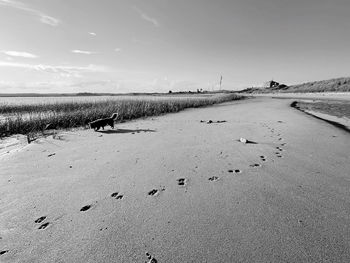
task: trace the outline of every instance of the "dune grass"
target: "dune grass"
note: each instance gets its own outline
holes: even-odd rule
[[[0,115],[5,117],[0,122],[0,137],[3,137],[15,134],[27,134],[35,132],[42,132],[46,129],[63,129],[87,126],[90,121],[111,116],[114,113],[118,113],[118,121],[130,120],[142,117],[159,115],[166,113],[177,112],[187,108],[193,108],[205,106],[223,102],[241,99],[242,97],[235,94],[221,94],[217,95],[204,97],[197,96],[180,98],[178,97],[163,97],[151,98],[119,99],[113,98],[100,101],[95,101],[63,102],[23,105],[0,105]]]
[[[305,93],[310,92],[349,92],[350,90],[350,79],[349,77],[347,78],[339,78],[327,80],[310,82],[291,86],[287,89],[282,92],[301,92]]]
[[[344,78],[339,78],[326,80],[309,82],[301,84],[294,85],[288,86],[281,86],[274,88],[257,88],[259,87],[253,88],[248,88],[240,91],[239,93],[251,93],[255,94],[266,93],[310,93],[333,92],[350,92],[350,77]]]

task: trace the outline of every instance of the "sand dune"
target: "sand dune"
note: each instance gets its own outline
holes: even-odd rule
[[[145,262],[153,259],[163,262],[350,262],[350,228],[350,142],[348,133],[290,107],[291,100],[285,99],[256,98],[244,101],[239,101],[116,125],[119,129],[100,132],[88,130],[61,133],[60,139],[47,138],[27,146],[20,151],[2,157],[0,176],[0,242],[0,262]],[[244,143],[239,139],[243,138],[255,143]]]

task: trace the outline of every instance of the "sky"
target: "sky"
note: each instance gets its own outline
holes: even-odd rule
[[[76,0],[0,0],[0,93],[30,92],[49,93],[104,92],[122,93],[129,92],[158,92],[196,90],[214,90],[219,88],[220,76],[223,76],[222,88],[236,90],[253,86],[260,86],[272,79],[288,85],[317,80],[350,76],[350,0],[344,0]]]

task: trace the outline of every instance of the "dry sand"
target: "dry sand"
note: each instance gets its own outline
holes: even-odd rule
[[[25,147],[21,151],[7,154],[0,161],[0,242],[0,262],[146,262],[146,251],[162,262],[350,262],[350,146],[349,133],[289,107],[291,101],[264,98],[234,102],[201,109],[191,109],[179,113],[117,125],[118,130],[101,133],[85,130],[63,133],[60,139],[43,139]],[[257,143],[244,144],[238,140],[242,137]],[[208,124],[199,120],[228,121]]]

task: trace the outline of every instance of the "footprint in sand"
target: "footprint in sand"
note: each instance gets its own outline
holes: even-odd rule
[[[123,197],[123,195],[121,195],[117,192],[114,193],[113,194],[112,192],[111,197],[114,197],[116,199],[122,199]]]
[[[276,156],[276,157],[281,158],[282,158],[281,152],[275,152]]]
[[[90,209],[91,207],[91,205],[87,205],[83,206],[80,210],[81,211],[86,211]]]
[[[40,217],[34,221],[35,223],[39,223],[43,222],[46,218],[46,216],[42,216]]]
[[[209,178],[208,179],[208,180],[213,181],[217,181],[219,178],[217,176],[213,176]]]
[[[148,260],[148,261],[145,262],[147,263],[157,263],[158,261],[152,256],[147,252],[146,251],[146,256]]]
[[[233,170],[228,170],[229,173],[241,173],[241,170],[237,169]]]
[[[186,179],[184,178],[181,178],[177,179],[177,181],[179,186],[184,186],[186,182]]]
[[[48,227],[50,223],[48,222],[45,223],[41,225],[40,225],[38,229],[44,229]]]
[[[251,164],[250,167],[261,167],[261,164]]]
[[[155,195],[159,192],[157,189],[152,189],[152,190],[148,192],[148,195],[154,196]]]
[[[262,161],[266,161],[266,157],[262,155],[261,154],[260,158]]]

